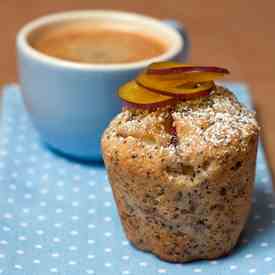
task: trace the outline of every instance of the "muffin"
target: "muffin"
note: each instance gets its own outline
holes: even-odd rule
[[[251,206],[251,197],[253,186],[259,127],[255,119],[255,114],[241,105],[230,91],[222,87],[218,86],[207,96],[196,97],[159,108],[146,110],[137,108],[133,109],[125,108],[114,119],[106,130],[102,138],[102,153],[123,227],[128,239],[139,249],[151,252],[164,260],[175,262],[184,262],[200,259],[213,259],[228,254],[236,244],[246,222]]]

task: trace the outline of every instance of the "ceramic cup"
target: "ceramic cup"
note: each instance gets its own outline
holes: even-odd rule
[[[145,16],[126,12],[95,10],[89,11],[78,11],[61,13],[43,17],[33,21],[22,28],[17,35],[18,68],[21,88],[24,102],[33,124],[40,134],[43,141],[55,150],[72,157],[84,160],[101,160],[100,139],[103,131],[111,120],[121,109],[121,103],[116,93],[119,86],[133,78],[148,65],[153,62],[182,58],[186,58],[188,47],[187,34],[182,27],[173,22],[164,22]],[[167,42],[169,46],[165,53],[157,57],[133,63],[115,64],[81,64],[50,57],[30,47],[29,38],[31,34],[50,24],[54,24],[76,20],[88,20],[96,22],[118,23],[137,28],[144,32]]]

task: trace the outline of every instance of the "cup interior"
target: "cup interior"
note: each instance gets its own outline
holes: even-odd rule
[[[46,16],[31,22],[24,27],[19,33],[17,39],[17,46],[24,50],[34,58],[47,62],[55,63],[55,65],[75,67],[83,69],[102,69],[106,70],[111,69],[134,69],[140,67],[144,67],[151,63],[166,60],[173,59],[182,50],[184,42],[178,32],[160,21],[146,16],[131,13],[111,11],[90,10],[92,11],[84,11],[68,12]],[[104,28],[117,29],[124,31],[141,34],[141,35],[149,37],[158,41],[165,45],[165,52],[162,54],[148,59],[135,62],[116,64],[90,64],[78,63],[60,59],[45,55],[32,47],[32,43],[36,38],[38,36],[49,30],[58,32],[60,28],[80,28],[84,30],[91,27],[91,25],[96,27],[104,26]]]

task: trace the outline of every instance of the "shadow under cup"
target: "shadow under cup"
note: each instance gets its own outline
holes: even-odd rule
[[[43,141],[56,151],[71,157],[83,160],[101,160],[100,143],[101,136],[110,121],[121,109],[121,102],[117,95],[117,89],[124,83],[135,78],[138,73],[151,63],[179,58],[184,49],[184,42],[180,34],[173,28],[158,20],[140,15],[113,11],[80,11],[78,12],[69,12],[42,17],[28,24],[19,31],[17,39],[18,68],[21,88],[24,102],[33,124],[38,131]],[[106,22],[119,25],[131,32],[138,32],[157,39],[167,44],[167,50],[162,54],[156,57],[132,63],[112,64],[88,64],[72,62],[48,56],[38,51],[30,46],[30,39],[48,26],[54,27],[63,23],[73,24],[74,21],[79,21],[98,24]]]

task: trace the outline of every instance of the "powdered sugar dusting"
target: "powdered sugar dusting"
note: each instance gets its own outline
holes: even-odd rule
[[[171,153],[175,153],[175,147],[179,147],[182,152],[188,152],[188,150],[203,150],[211,148],[224,149],[229,148],[238,151],[244,149],[249,141],[251,136],[256,136],[259,129],[254,112],[250,111],[238,102],[235,96],[229,91],[222,87],[218,87],[208,96],[180,102],[173,106],[169,106],[152,111],[148,110],[130,110],[126,109],[115,118],[104,135],[108,138],[114,137],[121,142],[130,137],[132,142],[136,142],[141,143],[145,146],[149,146],[149,150],[157,150],[164,149]],[[177,140],[175,143],[175,133]]]

